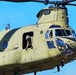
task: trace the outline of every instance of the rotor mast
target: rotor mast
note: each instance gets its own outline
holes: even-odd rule
[[[56,7],[52,7],[47,9],[43,9],[39,12],[37,16],[39,20],[38,23],[46,23],[50,22],[52,24],[58,24],[64,26],[62,27],[68,26],[68,19],[67,8],[64,6],[69,5],[76,6],[76,4],[72,4],[70,3],[75,1],[76,1],[76,0],[64,0],[58,1],[44,0],[0,0],[1,1],[15,2],[17,3],[22,2],[35,2],[44,3],[45,5],[50,4],[56,5],[54,6]],[[47,10],[48,10],[51,12],[47,15],[46,15],[43,13]]]
[[[42,9],[37,15],[38,20],[39,18],[38,23],[38,24],[50,23],[50,25],[54,24],[61,25],[63,27],[68,26],[68,17],[67,8],[65,7],[60,7],[54,6],[56,7],[52,7],[44,9]],[[48,24],[46,24],[46,25],[47,25]]]

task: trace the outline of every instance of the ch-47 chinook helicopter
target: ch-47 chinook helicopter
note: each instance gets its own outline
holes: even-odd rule
[[[30,73],[34,72],[34,75],[36,75],[36,72],[46,70],[52,69],[56,67],[57,67],[57,70],[60,71],[60,66],[62,66],[63,68],[64,64],[65,64],[76,59],[76,39],[74,30],[69,26],[68,21],[68,15],[66,5],[71,5],[76,6],[76,4],[69,4],[74,1],[76,0],[66,0],[60,1],[38,0],[4,0],[2,1],[19,2],[38,2],[46,4],[52,4],[55,6],[51,6],[47,8],[41,10],[37,15],[38,21],[34,26],[30,26],[18,28],[11,30],[8,28],[7,28],[1,32],[0,33],[0,75],[14,75]]]

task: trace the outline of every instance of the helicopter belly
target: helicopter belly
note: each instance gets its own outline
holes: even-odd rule
[[[1,67],[0,68],[1,69],[0,72],[1,73],[3,74],[5,71],[6,74],[4,75],[9,75],[7,74],[12,75],[13,75],[14,69],[18,67],[20,71],[20,74],[28,73],[40,71],[51,69],[55,68],[56,66],[60,66],[61,64],[61,59],[65,60],[64,61],[64,64],[69,62],[73,60],[75,54],[76,54],[76,52],[74,55],[73,53],[73,56],[65,57],[64,55],[60,55],[55,57],[49,58],[44,60],[31,62],[29,63],[20,64],[16,64],[16,63],[12,65],[13,64],[9,65],[8,65]]]
[[[61,59],[64,58],[64,64],[69,62],[69,61],[72,60],[73,57],[76,53],[75,54],[73,54],[73,56],[65,57],[64,55],[59,55],[55,57],[51,57],[47,59],[44,59],[44,60],[38,60],[38,61],[30,62],[30,61],[23,63],[20,64],[20,62],[19,62],[20,60],[19,59],[21,59],[21,57],[17,55],[16,57],[14,53],[14,57],[12,56],[13,59],[9,59],[7,60],[9,64],[9,65],[7,65],[5,64],[4,66],[0,67],[1,70],[0,70],[3,73],[3,72],[6,72],[6,75],[8,74],[9,71],[9,75],[13,75],[13,72],[16,67],[19,67],[20,70],[21,70],[20,73],[24,74],[23,73],[31,73],[31,72],[42,71],[44,70],[52,69],[54,68],[58,65],[60,66],[61,65]],[[32,57],[31,58],[29,57],[29,60],[33,60]],[[14,57],[17,58],[19,58],[14,60]],[[11,55],[11,54],[8,55],[11,57],[10,55]],[[10,74],[10,73],[12,73]],[[21,52],[20,52],[21,53]],[[13,53],[12,54],[13,54]],[[19,54],[20,55],[20,54]],[[6,58],[5,58],[6,59]],[[2,60],[3,61],[3,60]],[[5,62],[5,61],[4,61]],[[29,62],[29,63],[28,63]]]

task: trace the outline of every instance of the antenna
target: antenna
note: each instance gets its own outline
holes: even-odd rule
[[[5,27],[5,31],[6,30],[10,29],[10,23],[6,24],[3,24],[8,26]]]

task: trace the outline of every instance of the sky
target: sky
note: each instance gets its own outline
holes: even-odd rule
[[[5,28],[7,24],[10,24],[11,28],[11,29],[18,28],[18,27],[31,25],[36,23],[38,19],[36,18],[36,14],[43,8],[47,7],[50,5],[46,5],[38,3],[16,3],[4,2],[0,2],[0,31],[1,31]],[[57,71],[56,68],[52,70],[42,71],[43,72],[38,72],[37,75],[75,75],[76,73],[76,61],[73,61],[73,62],[66,64],[65,65],[63,68],[62,67],[60,72],[55,72]],[[71,6],[67,6],[68,10],[69,18],[69,24],[75,31],[76,33],[76,7]],[[33,75],[33,73],[29,73],[31,74],[23,74],[26,75]],[[74,3],[76,3],[75,1]]]

